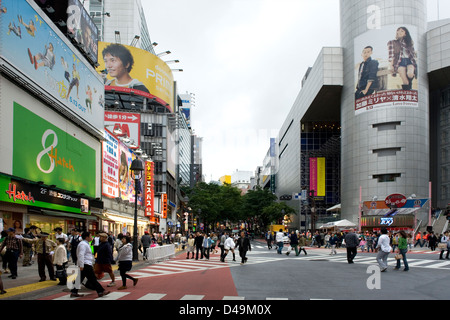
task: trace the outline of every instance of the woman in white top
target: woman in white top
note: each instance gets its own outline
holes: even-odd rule
[[[237,261],[235,259],[235,254],[234,250],[235,246],[235,242],[233,238],[232,237],[228,237],[225,241],[224,246],[225,252],[223,257],[222,262],[225,262],[225,259],[229,251],[231,251],[233,255],[233,261]]]
[[[65,245],[65,238],[61,238],[63,237],[57,239],[58,243],[58,245],[54,252],[53,261],[54,265],[56,265],[57,274],[59,270],[60,270],[64,271],[61,277],[59,277],[59,281],[58,285],[66,285],[67,281],[67,277],[64,272],[68,261],[67,256],[67,251]]]
[[[120,247],[117,258],[119,262],[119,269],[123,284],[118,290],[122,290],[127,289],[126,282],[127,277],[133,281],[133,286],[137,285],[138,279],[134,278],[126,273],[131,270],[132,266],[133,252],[133,247],[131,243],[131,237],[127,236],[123,236],[122,241],[123,245]]]

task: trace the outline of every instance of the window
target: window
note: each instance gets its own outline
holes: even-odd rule
[[[396,130],[396,127],[401,125],[401,122],[387,122],[385,123],[381,123],[375,124],[374,123],[372,127],[378,129],[378,131],[395,130]]]
[[[384,148],[380,149],[377,149],[373,150],[373,154],[377,154],[379,158],[380,157],[391,156],[396,156],[397,152],[401,151],[401,148]]]
[[[396,180],[396,179],[401,177],[401,174],[382,174],[380,175],[373,175],[373,179],[377,179],[379,183],[384,182],[395,182]]]

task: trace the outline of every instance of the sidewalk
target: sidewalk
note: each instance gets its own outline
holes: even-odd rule
[[[48,271],[46,267],[45,270],[47,281],[39,282],[40,278],[38,272],[37,255],[32,260],[33,264],[31,266],[23,267],[22,264],[22,259],[19,259],[18,264],[18,275],[16,279],[7,278],[11,273],[3,273],[1,276],[6,294],[0,295],[0,299],[10,298],[22,294],[38,290],[55,286],[59,283],[59,280],[55,281],[49,280]],[[139,251],[139,261],[133,263],[133,269],[137,269],[148,263],[143,258],[142,254]],[[115,275],[118,268],[118,264],[112,265]],[[176,249],[176,256],[185,250]],[[73,264],[70,258],[67,266],[72,266]],[[116,257],[116,252],[113,256]],[[56,267],[54,269],[56,272]]]

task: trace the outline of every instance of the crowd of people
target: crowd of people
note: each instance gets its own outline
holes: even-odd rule
[[[62,227],[55,228],[52,237],[55,241],[49,238],[49,233],[43,232],[35,225],[24,229],[24,233],[19,233],[13,228],[2,231],[0,241],[0,250],[2,258],[2,268],[0,274],[9,274],[9,278],[14,279],[18,278],[18,262],[22,257],[22,267],[30,267],[36,260],[38,267],[39,282],[46,281],[48,276],[51,281],[59,281],[58,285],[67,285],[67,269],[70,261],[80,269],[80,283],[84,283],[85,287],[96,291],[99,297],[107,295],[110,291],[105,290],[99,282],[107,273],[112,280],[106,287],[116,286],[112,265],[118,264],[118,268],[122,282],[119,290],[127,289],[126,281],[131,278],[134,287],[139,280],[126,273],[131,270],[133,258],[132,239],[129,233],[119,234],[116,238],[112,232],[99,232],[92,234],[88,231],[81,232],[76,229],[72,229],[69,235],[63,232]],[[74,287],[71,292],[71,297],[78,297],[83,296],[78,293],[79,288]],[[0,294],[6,293],[0,275]]]

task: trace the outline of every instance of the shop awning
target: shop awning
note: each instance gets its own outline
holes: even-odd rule
[[[95,216],[78,214],[65,212],[55,211],[41,210],[41,213],[48,216],[64,217],[68,217],[77,219],[92,220],[97,220],[97,217]]]

